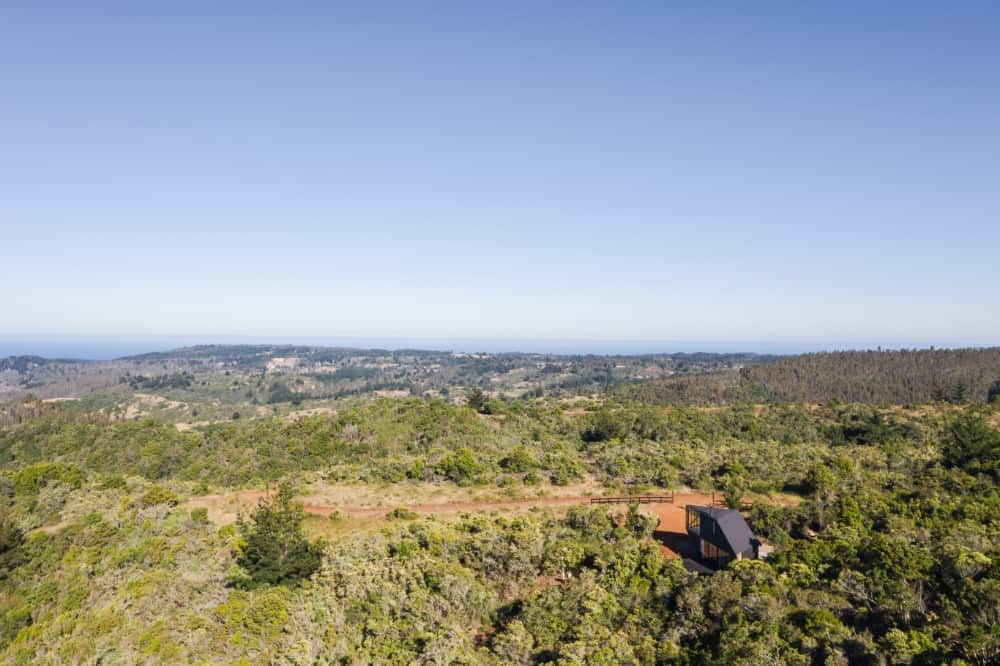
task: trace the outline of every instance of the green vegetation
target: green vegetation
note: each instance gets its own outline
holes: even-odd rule
[[[194,381],[194,376],[188,372],[183,372],[150,377],[139,375],[131,375],[127,373],[122,379],[132,390],[150,390],[189,388]]]
[[[239,520],[237,524],[243,539],[236,562],[242,571],[231,582],[238,587],[250,587],[262,585],[289,585],[309,577],[320,568],[323,546],[321,542],[309,542],[301,529],[305,515],[300,504],[293,502],[293,489],[285,482],[271,500],[262,500],[248,521]]]
[[[703,408],[640,400],[649,384],[635,385],[604,400],[504,397],[500,391],[455,391],[459,405],[440,398],[368,398],[295,420],[246,416],[183,431],[158,419],[119,420],[72,405],[28,401],[4,404],[5,424],[0,430],[0,663],[137,663],[830,664],[993,664],[1000,659],[1000,407],[985,402],[987,384],[965,379],[969,400],[892,406],[828,401],[755,403],[747,398]],[[347,502],[328,520],[306,515],[289,485],[307,478],[335,488],[341,482],[463,493],[528,496],[588,478],[616,493],[685,486],[718,493],[728,506],[742,507],[753,530],[775,549],[767,560],[738,562],[713,576],[696,576],[661,554],[646,507],[562,507],[505,515],[419,515],[395,497],[376,519],[359,519]],[[235,524],[213,524],[221,510],[187,497],[279,482],[278,490]],[[369,373],[349,371],[336,381],[365,381]],[[251,386],[263,402],[274,383]],[[286,376],[290,393],[303,388]],[[313,541],[315,531],[336,537]]]
[[[968,402],[992,402],[1000,390],[1000,347],[980,349],[871,351],[849,351],[788,356],[771,362],[746,364],[741,370],[655,380],[620,386],[615,389],[618,395],[649,403],[705,405],[744,402],[788,402],[827,403],[833,401],[875,404],[921,404],[934,401],[961,404]]]
[[[0,358],[0,400],[20,398],[30,392],[42,398],[71,396],[84,398],[88,408],[112,410],[121,418],[134,419],[141,415],[154,415],[161,420],[186,421],[196,412],[213,420],[227,418],[236,408],[246,417],[249,406],[268,405],[278,412],[307,403],[327,405],[380,391],[401,391],[413,395],[459,395],[476,389],[526,397],[599,392],[612,385],[642,377],[684,376],[727,369],[770,358],[751,354],[660,354],[640,356],[614,356],[526,354],[468,354],[412,350],[352,349],[281,345],[207,345],[99,362],[85,362],[24,357]],[[150,402],[150,394],[173,402]]]
[[[403,507],[398,507],[387,513],[387,518],[391,520],[413,520],[418,518],[418,514]]]
[[[992,439],[970,425],[983,421],[978,408],[968,407],[961,427],[953,425],[954,415],[945,409],[904,410],[856,405],[835,405],[808,408],[801,405],[736,406],[710,410],[686,407],[657,407],[632,403],[606,403],[581,416],[569,416],[556,404],[493,401],[496,414],[486,415],[436,400],[380,399],[328,415],[310,416],[291,422],[271,418],[214,424],[186,433],[156,421],[90,423],[51,413],[0,433],[0,467],[15,470],[11,479],[20,491],[54,477],[71,484],[79,482],[83,470],[104,474],[138,476],[152,480],[173,479],[224,486],[264,483],[302,472],[317,472],[334,481],[386,482],[415,481],[477,485],[530,482],[539,476],[561,486],[591,474],[610,486],[687,486],[722,490],[738,484],[758,493],[799,487],[812,466],[837,454],[866,460],[876,451],[889,458],[900,447],[946,446],[944,463],[962,465],[965,457],[988,467]]]

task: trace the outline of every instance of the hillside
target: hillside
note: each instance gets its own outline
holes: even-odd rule
[[[724,371],[769,358],[753,354],[664,354],[603,356],[514,353],[461,353],[448,351],[363,349],[278,345],[204,345],[102,361],[83,362],[27,357],[0,358],[0,402],[19,399],[29,394],[44,399],[85,398],[90,406],[120,410],[126,419],[155,412],[167,420],[196,422],[229,418],[235,413],[276,415],[295,409],[331,409],[337,401],[377,392],[438,397],[461,403],[469,389],[478,388],[490,395],[537,397],[544,394],[566,397],[594,394],[621,382]]]
[[[83,372],[79,400],[26,398],[0,403],[0,664],[60,664],[70,662],[260,664],[364,663],[571,664],[750,663],[994,663],[999,655],[1000,405],[931,403],[911,406],[777,401],[776,390],[913,385],[922,372],[950,379],[949,398],[966,376],[989,377],[988,350],[924,353],[813,355],[770,361],[748,356],[668,355],[641,357],[559,356],[268,347],[192,348],[103,364],[21,363],[36,388],[66,387]],[[686,507],[710,503],[733,506],[772,553],[764,559],[735,560],[711,576],[692,573]],[[659,505],[590,505],[594,497],[627,494],[671,497]],[[101,378],[111,386],[84,391]],[[831,375],[807,381],[809,371]]]
[[[494,400],[488,414],[438,400],[384,398],[292,422],[271,418],[217,424],[185,432],[153,419],[119,422],[38,400],[8,405],[16,419],[0,430],[0,662],[16,664],[115,663],[309,664],[313,663],[622,664],[695,663],[994,663],[1000,651],[997,627],[1000,493],[1000,413],[995,407],[939,405],[912,410],[851,405],[738,405],[708,409],[556,400]],[[716,575],[695,576],[669,551],[684,536],[658,525],[660,510],[587,506],[588,495],[684,487],[716,492],[731,505],[753,504],[745,514],[753,531],[776,549],[768,559],[736,562]],[[297,540],[327,538],[309,545],[313,565],[280,582],[253,577],[247,552],[265,552],[258,536],[227,497],[263,498],[276,481],[290,481],[304,506],[282,509],[277,527]]]
[[[620,395],[654,404],[714,404],[744,401],[825,403],[833,401],[875,404],[918,404],[941,401],[960,403],[986,401],[992,388],[1000,379],[1000,347],[987,348],[955,349],[851,351],[816,353],[785,357],[765,363],[751,363],[740,369],[691,377],[656,379],[620,387],[615,391]]]

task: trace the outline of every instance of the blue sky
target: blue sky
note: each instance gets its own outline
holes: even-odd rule
[[[1000,10],[995,3],[826,3],[533,3],[225,3],[207,11],[200,3],[5,3],[0,9],[0,295],[0,334],[171,336],[635,340],[705,342],[705,348],[746,343],[828,346],[1000,344]]]

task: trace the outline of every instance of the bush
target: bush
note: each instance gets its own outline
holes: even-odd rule
[[[10,572],[20,564],[22,559],[21,546],[24,540],[23,531],[12,521],[5,517],[0,517],[0,581],[4,580]]]
[[[479,470],[479,466],[472,451],[468,447],[463,447],[452,453],[445,455],[439,462],[437,466],[438,472],[457,483],[466,482],[471,480]]]
[[[207,508],[202,507],[198,507],[191,510],[190,515],[192,520],[197,523],[202,524],[206,524],[209,522],[208,517]]]
[[[564,486],[583,479],[583,471],[576,462],[566,457],[564,457],[556,461],[552,468],[550,475],[550,481],[553,485]]]
[[[82,485],[85,475],[83,471],[73,465],[61,463],[51,463],[45,462],[21,468],[15,472],[12,477],[13,486],[17,494],[31,494],[36,492],[50,481],[56,481],[64,483],[74,488],[78,488]]]
[[[511,450],[508,454],[499,461],[500,467],[507,471],[518,473],[527,472],[536,469],[538,465],[526,448],[522,445],[518,445]]]
[[[170,506],[176,506],[179,501],[176,495],[172,492],[160,486],[152,486],[144,494],[139,502],[144,506],[153,506],[161,504],[166,504]]]
[[[126,479],[121,475],[116,474],[108,476],[102,481],[101,486],[102,489],[125,489],[127,485]]]
[[[486,405],[487,399],[483,391],[478,388],[474,388],[469,394],[466,402],[469,407],[478,412],[482,412]]]
[[[391,520],[412,520],[418,518],[418,514],[408,509],[401,507],[399,507],[389,512],[386,517]]]
[[[726,506],[732,509],[740,508],[746,489],[745,481],[741,477],[728,475],[724,479],[723,492],[723,496]]]
[[[626,426],[622,419],[608,409],[603,409],[587,417],[581,429],[581,438],[586,442],[600,442],[623,438],[627,432]]]
[[[942,456],[946,466],[963,468],[969,471],[990,470],[1000,458],[1000,432],[992,428],[981,416],[971,413],[965,413],[953,421],[948,430],[949,439],[942,448]]]

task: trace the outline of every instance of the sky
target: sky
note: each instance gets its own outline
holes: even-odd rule
[[[8,3],[0,11],[0,338],[28,340],[67,336],[234,340],[291,338],[650,341],[663,347],[757,349],[1000,344],[1000,6],[996,3],[671,3],[667,2],[337,3]]]

